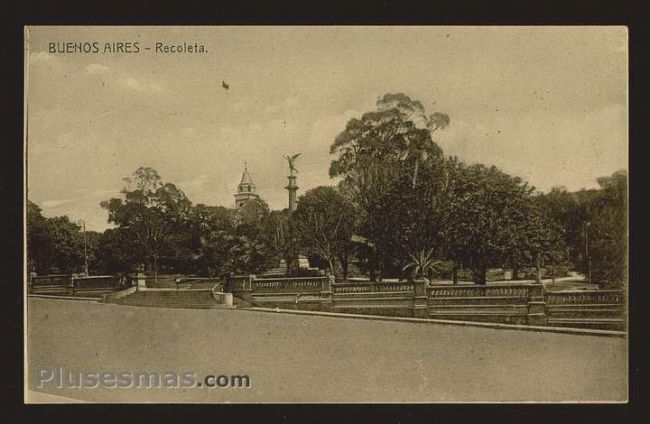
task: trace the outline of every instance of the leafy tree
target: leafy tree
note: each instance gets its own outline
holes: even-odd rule
[[[301,244],[312,254],[317,254],[328,262],[329,268],[333,276],[335,272],[335,262],[339,259],[343,272],[343,278],[347,278],[348,258],[351,247],[351,238],[355,220],[355,213],[352,203],[332,187],[321,186],[310,190],[300,197],[297,210],[291,215],[291,220],[295,221],[300,235]]]
[[[398,110],[403,114],[406,120],[413,122],[416,126],[419,124],[424,126],[429,131],[423,131],[422,127],[409,136],[405,137],[407,142],[407,151],[404,157],[405,160],[411,159],[414,161],[413,180],[412,184],[414,189],[416,187],[419,165],[422,160],[427,160],[430,154],[436,157],[440,156],[441,151],[432,141],[431,137],[432,133],[439,129],[444,129],[449,125],[450,121],[449,116],[443,113],[437,112],[430,115],[425,115],[425,109],[419,101],[414,101],[404,94],[399,93],[397,94],[386,94],[383,98],[378,101],[377,106],[380,111]]]
[[[562,229],[564,238],[563,243],[566,249],[564,255],[571,267],[574,267],[587,275],[587,259],[585,255],[585,229],[591,215],[590,204],[597,195],[597,190],[583,190],[572,193],[561,187],[554,187],[547,193],[538,195],[536,200],[545,210],[547,217]]]
[[[95,231],[86,230],[86,244],[87,246],[86,250],[87,258],[89,266],[89,272],[91,275],[101,273],[101,269],[98,264],[99,259],[98,254],[99,246],[101,238],[103,233]],[[82,235],[83,238],[83,232]]]
[[[437,173],[438,169],[429,163],[425,163],[421,171],[422,177],[413,189],[411,176],[405,171],[385,193],[379,194],[368,206],[366,218],[361,227],[362,234],[373,240],[380,264],[382,277],[386,275],[400,275],[404,264],[410,260],[410,253],[422,250],[434,245],[439,245],[441,237],[440,217],[438,211],[435,207],[435,201],[438,195]],[[436,250],[435,255],[442,253]]]
[[[357,202],[364,208],[374,197],[388,188],[402,167],[406,167],[412,172],[414,185],[417,178],[417,172],[421,161],[442,157],[442,150],[432,139],[432,131],[446,127],[450,123],[447,115],[437,113],[427,116],[421,103],[402,94],[388,94],[377,101],[377,110],[365,113],[360,119],[351,119],[347,124],[345,130],[338,135],[330,148],[330,153],[337,156],[330,164],[330,177],[342,176],[345,190],[353,194]]]
[[[27,232],[26,237],[28,270],[40,273],[46,273],[50,267],[53,259],[52,254],[53,247],[46,218],[42,216],[40,207],[31,201],[27,199],[26,222]]]
[[[593,213],[589,227],[589,253],[592,265],[592,280],[604,287],[619,286],[625,283],[627,278],[627,172],[619,171],[608,177],[599,178],[598,182],[601,187],[600,195],[591,205]]]
[[[533,188],[519,178],[509,176],[493,166],[489,167],[479,164],[467,166],[457,162],[451,168],[449,189],[446,196],[445,233],[446,253],[452,259],[472,269],[477,284],[486,284],[487,267],[503,264],[524,257],[536,257],[541,254],[554,237],[545,233],[544,229],[546,224],[538,210],[534,206],[531,199]]]
[[[539,196],[539,202],[544,204],[549,217],[563,229],[566,256],[572,264],[594,282],[603,286],[618,285],[626,281],[627,229],[627,172],[619,171],[610,176],[598,178],[600,189],[580,190],[573,193],[559,187],[553,188],[550,192]]]
[[[273,260],[274,256],[274,250],[272,244],[272,235],[269,229],[270,209],[267,203],[260,199],[251,199],[237,212],[237,225],[235,230],[235,234],[238,238],[236,251],[239,254],[234,257],[235,263],[234,268],[241,272],[247,272],[256,273],[268,268]]]
[[[416,243],[412,240],[401,240],[405,234],[413,235],[413,227],[409,233],[400,233],[408,223],[401,212],[418,210],[409,217],[422,216],[430,219],[432,177],[442,158],[442,149],[431,139],[434,132],[449,126],[449,117],[443,113],[426,114],[423,105],[403,94],[387,94],[377,101],[377,110],[365,113],[360,119],[350,119],[344,131],[339,134],[330,148],[330,153],[336,156],[330,165],[330,177],[342,177],[339,187],[342,193],[353,201],[358,210],[358,220],[363,237],[372,242],[376,248],[363,248],[369,259],[371,280],[375,280],[375,265],[382,270],[385,263],[399,273],[402,267],[388,259],[397,253],[398,262],[403,261]],[[430,229],[419,226],[421,234],[431,233]],[[392,218],[391,225],[382,222],[383,217]],[[426,204],[422,209],[415,205]],[[419,243],[418,249],[427,243]],[[404,196],[412,196],[407,201]],[[405,208],[396,211],[401,205]]]
[[[109,274],[120,274],[127,273],[133,270],[139,263],[137,259],[139,256],[137,250],[131,241],[127,230],[122,228],[109,228],[102,233],[99,238],[96,250],[96,258],[93,262],[95,267],[102,273]]]
[[[284,260],[287,266],[286,271],[287,276],[292,275],[297,266],[298,255],[300,244],[299,232],[295,221],[291,219],[291,215],[287,209],[280,211],[272,211],[269,217],[269,224],[268,228],[270,232],[274,254],[274,258],[280,258]]]
[[[566,247],[564,237],[564,229],[550,217],[548,209],[538,203],[538,197],[533,197],[525,205],[523,227],[519,231],[518,236],[515,240],[518,247],[510,251],[506,262],[513,265],[513,269],[517,270],[522,263],[534,263],[537,270],[536,277],[537,282],[541,282],[541,266],[550,264],[553,270],[553,278],[555,278],[556,265],[566,259]]]
[[[83,272],[84,256],[83,234],[79,225],[73,222],[66,216],[60,216],[52,218],[45,218],[41,213],[41,209],[34,203],[28,200],[27,205],[27,260],[29,268],[40,274]]]
[[[27,260],[29,270],[40,274],[63,273],[75,273],[84,271],[84,237],[79,224],[72,222],[66,215],[52,218],[45,218],[41,213],[41,209],[34,203],[28,200],[27,205]],[[86,235],[87,241],[87,254],[89,263],[93,264],[95,260],[95,254],[99,233],[88,231]]]
[[[139,259],[145,262],[156,278],[158,274],[160,258],[174,256],[178,246],[178,236],[186,227],[191,204],[183,192],[171,183],[163,183],[157,172],[152,168],[141,167],[136,170],[133,179],[125,179],[127,186],[121,191],[125,199],[115,198],[102,202],[101,206],[109,212],[109,221],[125,231],[130,243],[140,249]]]
[[[188,223],[192,256],[193,261],[187,266],[186,271],[205,276],[220,276],[231,272],[233,246],[236,238],[234,234],[236,217],[236,211],[222,207],[212,207],[199,204],[191,209]]]

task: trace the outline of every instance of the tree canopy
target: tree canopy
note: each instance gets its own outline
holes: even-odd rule
[[[331,273],[335,274],[335,264],[337,260],[341,263],[344,279],[347,275],[348,259],[351,248],[351,237],[355,227],[355,212],[353,204],[333,187],[320,186],[310,190],[300,197],[297,209],[292,216],[296,224],[301,244],[306,249],[308,253],[315,254],[327,261]]]
[[[338,186],[318,186],[300,196],[296,211],[272,210],[262,199],[252,199],[239,209],[193,204],[179,187],[163,179],[153,167],[139,167],[125,182],[120,196],[101,202],[113,227],[101,233],[86,231],[87,256],[92,272],[128,272],[143,266],[150,272],[176,272],[218,277],[230,273],[258,273],[277,266],[282,258],[287,264],[287,274],[294,273],[299,254],[305,254],[328,267],[331,273],[347,278],[350,268],[368,274],[371,278],[421,276],[450,269],[455,283],[459,271],[469,270],[475,283],[486,284],[488,268],[512,268],[515,276],[520,268],[535,267],[560,265],[580,271],[602,286],[620,285],[627,277],[627,174],[623,170],[597,180],[600,188],[571,192],[559,187],[541,194],[522,179],[481,163],[467,164],[455,157],[446,157],[438,143],[440,132],[450,125],[450,116],[440,111],[429,113],[421,102],[398,92],[378,98],[375,109],[349,121],[330,147],[329,176],[340,179]],[[29,269],[41,273],[82,271],[84,263],[84,236],[79,225],[66,217],[45,218],[36,204],[27,200],[27,240]]]

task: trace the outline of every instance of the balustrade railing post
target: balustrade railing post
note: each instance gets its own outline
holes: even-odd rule
[[[254,283],[256,276],[250,273],[246,279],[242,281],[242,289],[240,297],[247,302],[252,304],[253,300],[253,296],[252,295],[254,288],[253,289]]]
[[[544,289],[542,284],[531,284],[528,288],[528,302],[527,325],[546,325],[548,322],[546,311],[546,303],[544,299]]]
[[[332,285],[335,281],[335,278],[332,274],[327,277],[322,279],[320,296],[321,298],[321,311],[331,311],[333,308],[333,302]]]
[[[137,289],[135,290],[145,290],[146,288],[146,276],[144,273],[140,272],[138,272],[137,275]]]
[[[74,288],[75,279],[73,275],[70,280],[70,282],[66,287],[66,295],[73,296],[75,292],[75,286]]]
[[[413,306],[413,316],[421,318],[428,318],[429,311],[428,310],[428,298],[426,292],[426,281],[422,280],[417,280],[413,282],[414,291]]]

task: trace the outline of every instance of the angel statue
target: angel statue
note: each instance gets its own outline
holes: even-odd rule
[[[298,170],[295,166],[295,160],[302,154],[300,153],[289,156],[283,156],[288,162],[289,163],[290,171],[290,175],[293,176],[293,175],[294,170],[297,174]]]

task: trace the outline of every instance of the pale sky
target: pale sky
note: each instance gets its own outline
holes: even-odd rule
[[[124,179],[141,166],[155,167],[165,181],[178,185],[195,204],[234,206],[234,195],[245,161],[262,198],[275,210],[287,207],[287,165],[282,155],[303,152],[297,161],[299,194],[312,187],[336,183],[328,178],[329,147],[349,119],[374,109],[376,99],[386,93],[401,92],[422,102],[429,112],[441,111],[450,115],[451,127],[436,134],[438,143],[447,155],[456,155],[465,161],[492,164],[511,174],[520,176],[543,192],[558,184],[570,190],[597,187],[596,178],[627,167],[627,30],[623,27],[102,27],[31,27],[29,31],[28,114],[28,195],[48,217],[67,215],[73,220],[85,219],[89,230],[107,229],[107,215],[98,203],[118,195]],[[48,42],[82,42],[139,41],[140,54],[49,54]],[[204,44],[206,54],[155,54],[155,42]],[[223,90],[222,80],[231,87]]]

